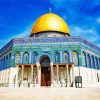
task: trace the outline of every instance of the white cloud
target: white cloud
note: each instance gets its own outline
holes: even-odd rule
[[[4,45],[10,41],[11,39],[16,38],[29,37],[30,35],[33,23],[31,24],[25,28],[25,30],[20,33],[17,33],[12,36],[9,38],[5,40],[0,40],[0,47],[4,46]]]
[[[98,44],[96,45],[100,44],[100,40],[99,42],[100,38],[100,37],[95,29],[83,28],[81,28],[77,26],[74,27],[73,25],[71,28],[71,32],[72,36],[81,36],[90,41],[91,42]]]
[[[20,33],[17,34],[17,32],[13,37],[12,35],[11,39],[14,38],[20,38],[25,37],[29,37],[32,29],[33,23],[32,23],[26,27],[25,30]]]
[[[80,2],[82,1],[80,0],[49,0],[50,3],[56,7],[56,9],[62,8],[66,8],[64,9],[69,8],[66,6],[72,5],[70,6],[74,6]],[[71,9],[70,8],[70,10],[71,10]]]
[[[62,7],[63,7],[64,3],[66,0],[49,0],[50,3],[56,7],[56,9]]]
[[[100,24],[100,17],[96,19],[96,22]]]
[[[81,28],[77,26],[73,27],[75,26],[71,27],[71,31],[73,35],[77,35],[75,34],[80,35],[81,34],[88,35],[85,33],[91,34],[92,32],[92,35],[98,33],[93,29]]]
[[[100,47],[100,44],[97,44],[98,47]]]

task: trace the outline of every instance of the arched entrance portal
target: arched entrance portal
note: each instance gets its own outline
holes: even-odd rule
[[[51,73],[50,75],[51,71],[50,64],[50,59],[47,55],[43,55],[40,59],[41,71],[41,86],[50,86],[51,84]]]

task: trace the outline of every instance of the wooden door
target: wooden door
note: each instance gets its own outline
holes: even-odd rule
[[[41,69],[41,86],[50,86],[51,85],[50,74],[50,70],[49,72],[48,67],[44,67],[42,68]]]

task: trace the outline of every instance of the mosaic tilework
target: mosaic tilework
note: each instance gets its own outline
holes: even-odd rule
[[[81,37],[54,37],[50,38],[52,37],[45,38],[34,37],[30,38],[15,38],[13,39],[6,45],[0,50],[0,53],[4,52],[5,50],[9,49],[15,44],[26,44],[30,43],[34,44],[39,43],[47,43],[45,44],[50,43],[57,43],[66,42],[64,43],[71,42],[79,42],[84,44],[98,51],[100,51],[100,48],[88,41]]]

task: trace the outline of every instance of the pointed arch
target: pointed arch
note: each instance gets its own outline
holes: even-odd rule
[[[89,54],[87,54],[87,66],[90,67],[91,67],[91,59]]]
[[[66,50],[63,54],[64,60],[65,63],[69,63],[69,54]]]
[[[96,67],[98,70],[98,61],[97,57],[95,57],[96,63],[95,61]]]
[[[32,55],[32,63],[36,64],[37,60],[37,58],[38,54],[35,50]]]
[[[85,66],[86,66],[86,56],[85,52],[82,52],[82,65]]]
[[[1,59],[0,63],[1,62],[0,64],[1,66],[1,70],[2,68],[2,57]]]
[[[100,59],[99,57],[98,62],[99,66],[98,66],[100,70]]]
[[[18,51],[15,55],[15,63],[20,63],[20,53]]]
[[[8,67],[8,55],[6,55],[6,64]]]
[[[4,56],[4,61],[3,65],[5,68],[5,58]]]
[[[78,66],[78,53],[75,51],[74,50],[72,54],[73,62],[76,66]]]
[[[55,63],[60,63],[60,53],[57,51],[55,51]]]
[[[95,60],[93,54],[92,56],[92,65],[94,69],[95,67]]]
[[[23,62],[24,64],[28,64],[29,62],[29,53],[27,52],[25,52],[23,56]]]

